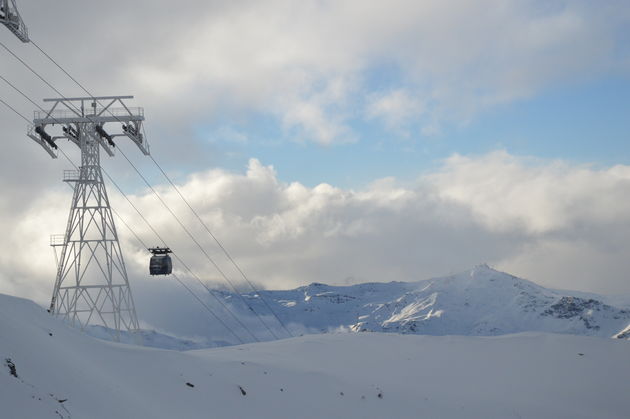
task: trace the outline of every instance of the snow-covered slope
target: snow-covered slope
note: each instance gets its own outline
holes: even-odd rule
[[[216,342],[203,339],[195,340],[179,338],[166,334],[157,332],[154,330],[140,330],[142,346],[155,348],[177,350],[188,350],[201,349],[213,347],[226,346],[231,345],[227,342],[223,341]],[[85,330],[88,335],[104,340],[111,341],[114,334],[113,329],[108,329],[100,325],[90,325]],[[134,337],[132,333],[125,331],[120,331],[120,342],[130,344],[138,344],[138,340]]]
[[[297,330],[311,332],[326,332],[344,327],[356,331],[395,332],[410,334],[446,335],[450,334],[484,336],[531,331],[537,331],[606,337],[621,336],[620,332],[630,326],[630,309],[610,306],[604,302],[606,297],[575,292],[550,290],[523,279],[480,265],[469,271],[452,276],[415,282],[368,283],[349,286],[331,286],[317,283],[287,291],[261,291],[262,296],[283,321]],[[229,292],[222,292],[223,297],[244,315],[249,311],[239,298]],[[269,314],[269,311],[255,294],[245,294],[247,301],[258,313]]]
[[[4,419],[75,418],[220,418],[414,418],[418,417],[455,418],[627,418],[630,411],[630,400],[627,395],[630,372],[630,341],[565,335],[525,334],[496,337],[406,336],[397,334],[357,333],[314,335],[272,342],[185,352],[151,349],[111,343],[96,339],[69,328],[30,301],[0,295],[0,417]]]

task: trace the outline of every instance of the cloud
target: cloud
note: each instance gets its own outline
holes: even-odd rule
[[[606,293],[630,291],[627,281],[630,221],[630,166],[616,166],[602,169],[515,156],[499,151],[477,157],[453,155],[436,171],[421,177],[412,185],[401,185],[393,178],[381,179],[359,190],[342,189],[325,183],[312,187],[281,181],[273,169],[252,158],[245,174],[214,170],[195,173],[180,185],[181,191],[254,282],[268,288],[288,288],[315,281],[338,284],[372,281],[412,281],[463,270],[483,261],[548,286]],[[46,234],[63,232],[69,192],[57,189],[40,197],[21,213],[3,219],[4,240],[0,254],[0,291],[46,300],[54,277],[54,265]],[[225,286],[220,276],[150,192],[129,196],[170,245],[203,280],[215,286]],[[163,185],[156,188],[196,238],[233,281],[242,284],[239,275],[173,191]],[[119,222],[119,229],[132,281],[146,277],[148,254]],[[110,188],[110,196],[117,210],[146,242],[152,245],[160,243],[129,206]],[[190,275],[179,265],[176,270],[186,279]]]
[[[624,255],[630,250],[626,240],[630,227],[630,200],[624,198],[630,195],[630,166],[620,165],[599,169],[584,165],[571,165],[566,162],[517,157],[500,151],[473,158],[457,155],[448,159],[441,170],[425,179],[435,186],[441,200],[466,206],[471,212],[471,217],[491,231],[524,235],[517,252],[495,263],[509,271],[529,277],[548,286],[569,289],[573,288],[603,292],[628,292],[627,280],[630,263]]]
[[[547,2],[510,0],[460,1],[457,6],[441,1],[394,0],[368,3],[358,0],[293,2],[285,0],[219,2],[188,0],[173,8],[168,2],[142,0],[131,3],[118,0],[100,4],[78,5],[67,3],[21,5],[36,40],[97,92],[111,93],[111,86],[137,94],[154,119],[166,126],[194,122],[212,123],[217,117],[232,123],[251,113],[273,116],[287,131],[287,137],[327,144],[357,140],[349,127],[365,118],[380,116],[390,130],[398,121],[415,118],[423,132],[437,132],[442,124],[465,123],[484,110],[532,96],[551,86],[583,80],[627,69],[628,45],[620,34],[630,19],[630,6],[625,1],[612,1],[602,5],[584,0]],[[49,70],[44,73],[64,91],[76,90],[60,73]],[[396,75],[394,82],[382,82],[370,76],[386,67]],[[50,21],[72,21],[74,25],[55,29],[54,36],[44,30]],[[81,34],[81,46],[74,43],[77,32]],[[17,71],[16,76],[26,80],[32,78]],[[99,16],[98,20],[85,19],[85,15]],[[368,113],[360,111],[368,103]]]
[[[374,94],[368,103],[366,111],[368,119],[378,118],[383,119],[389,128],[395,130],[403,130],[410,121],[422,115],[425,111],[426,105],[417,98],[410,95],[407,91],[401,89],[397,89],[383,94]]]
[[[541,160],[516,158],[503,151],[499,151],[475,158],[456,155],[449,158],[440,172],[430,176],[430,180],[438,187],[440,198],[463,204],[470,208],[478,219],[489,228],[499,230],[521,229],[531,234],[555,234],[593,226],[611,228],[630,213],[630,202],[619,197],[630,193],[630,167],[621,165],[597,171],[588,166],[573,166],[561,161],[549,162]]]

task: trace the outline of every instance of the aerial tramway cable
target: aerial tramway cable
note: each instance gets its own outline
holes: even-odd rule
[[[224,309],[228,311],[241,327],[243,327],[254,340],[259,341],[259,340],[251,331],[229,308],[219,297],[217,297],[213,290],[208,287],[192,270],[180,257],[177,253],[173,252],[173,256],[188,272],[193,278],[197,280],[215,300],[221,304]],[[103,172],[110,181],[119,192],[127,201],[161,242],[163,246],[168,247],[168,246],[163,237],[159,234],[142,213],[131,201],[105,169],[103,169]]]
[[[172,275],[178,282],[182,286],[212,315],[215,319],[229,331],[231,335],[237,339],[239,343],[245,343],[217,314],[189,287],[180,279],[176,273],[172,273]],[[143,248],[148,248],[146,244],[133,229],[113,207],[112,211],[123,225],[128,229]],[[59,149],[62,154],[75,169],[79,169],[76,165],[62,149]],[[240,324],[240,320],[224,305],[224,306],[234,317]],[[115,183],[106,171],[102,169],[111,182]],[[127,198],[116,183],[115,186],[124,197]],[[251,336],[251,331],[245,326],[241,324],[247,331]],[[216,300],[222,303],[212,292],[211,294]],[[141,213],[138,212],[148,225],[152,228],[148,223]],[[253,338],[257,341],[256,337],[252,335]],[[191,272],[190,272],[193,276],[195,275]]]
[[[135,166],[132,164],[137,173],[141,176],[156,195],[173,216],[189,235],[224,278],[232,287],[237,295],[242,299],[245,304],[258,318],[271,334],[277,340],[277,336],[273,331],[264,321],[260,315],[244,300],[244,298],[233,285],[229,279],[207,253],[194,237],[189,232],[174,213],[150,185]],[[204,223],[205,228],[225,253],[228,258],[239,271],[246,281],[264,302],[270,311],[290,336],[291,334],[283,323],[256,289],[246,277],[243,272],[226,250],[211,232]],[[4,44],[0,40],[0,45],[16,59],[50,88],[58,94],[65,100],[69,100],[63,94],[22,59]],[[96,98],[61,66],[48,54],[34,42],[32,42],[36,48],[86,92],[94,101],[94,107],[98,101],[98,98]],[[178,193],[203,224],[203,222],[198,215],[177,189],[173,183],[156,161],[152,159],[167,179],[176,189]],[[40,136],[49,143],[52,148],[57,149],[57,148],[50,136],[45,133],[40,132],[36,130]],[[3,78],[3,80],[43,111],[43,109],[34,103],[32,100],[13,85]],[[117,117],[106,107],[104,108],[117,120],[122,123],[122,121]],[[9,108],[19,114],[16,110],[3,101]],[[131,162],[124,153],[121,152],[127,161],[131,164]],[[79,111],[75,105],[70,103],[75,110]],[[89,116],[86,116],[89,121],[94,122]],[[109,137],[108,139],[111,145],[114,146]],[[22,41],[28,43],[28,39]],[[114,180],[108,175],[111,181]]]
[[[180,226],[197,246],[220,274],[226,281],[228,283],[235,293],[248,308],[255,313],[252,307],[247,302],[243,296],[225,273],[211,257],[190,231],[179,218],[165,202],[163,199],[151,185],[146,178],[137,168],[119,147],[119,151],[128,162],[134,169],[162,204],[167,210],[176,220]],[[256,313],[259,320],[267,330],[271,334],[273,338],[278,339],[278,337],[275,333],[258,313]]]
[[[176,259],[186,268],[190,275],[194,278],[221,304],[226,311],[232,315],[237,323],[246,330],[249,335],[256,341],[260,341],[249,329],[210,288],[208,288],[194,272],[175,254]],[[241,344],[245,342],[201,300],[177,275],[173,274],[177,281],[196,299],[203,305],[206,310],[234,336]],[[135,205],[131,202],[127,196],[104,168],[102,168],[103,172],[121,194],[141,217],[143,220],[162,242],[166,247],[166,243]],[[0,74],[1,79],[25,98],[41,110],[44,111],[40,106],[13,84]],[[119,219],[132,233],[146,249],[146,245],[120,215],[118,212],[113,209],[112,210]],[[0,98],[0,102],[2,103],[27,122],[31,124],[31,121],[4,100]],[[77,167],[62,149],[58,149],[62,154],[76,170]]]
[[[260,341],[227,306],[221,299],[217,297],[213,291],[203,283],[203,282],[177,254],[173,253],[173,256],[188,270],[192,277],[196,279],[216,301],[221,304],[248,333],[255,341]],[[162,242],[165,247],[166,243],[164,240],[148,221],[135,205],[131,201],[109,174],[103,167],[102,170],[103,172],[121,194],[141,217],[144,221]],[[0,74],[0,79],[2,80],[26,99],[43,112],[47,112],[43,108],[34,101],[27,95],[4,77]],[[4,101],[2,102],[9,107],[28,122],[31,123],[27,118],[22,115]],[[59,149],[75,168],[76,166],[61,149]],[[129,161],[126,155],[125,158]],[[28,67],[33,71],[32,68]]]
[[[259,291],[248,278],[244,272],[231,255],[218,239],[199,215],[165,171],[152,155],[149,155],[150,158],[171,186],[195,216],[206,231],[222,251],[230,262],[236,269],[244,280],[256,295],[258,296],[269,311],[289,336],[293,336],[284,323]],[[86,93],[91,97],[95,96],[88,90],[55,60],[47,53],[31,38],[30,43]],[[193,240],[230,285],[236,294],[243,298],[242,296],[220,269],[213,260],[211,260],[207,253],[189,233]],[[153,192],[174,216],[177,219],[170,209],[165,204],[146,179],[119,148],[124,157]],[[265,326],[276,339],[277,337],[274,332],[265,323]],[[255,312],[252,307],[243,300],[244,303],[251,311]],[[109,109],[107,111],[116,119]],[[261,317],[261,322],[264,322]]]
[[[286,326],[258,290],[254,286],[227,250],[212,232],[207,225],[174,183],[154,158],[151,154],[149,157],[159,169],[160,171],[180,197],[186,204],[191,211],[207,232],[220,248],[232,264],[237,270],[250,287],[260,298],[268,309],[277,320],[289,336],[293,336]]]
[[[4,104],[4,105],[19,116],[24,119],[30,124],[32,122],[27,119],[27,118],[14,108],[5,101],[4,100],[0,98],[0,103]]]
[[[236,338],[239,343],[246,343],[243,339],[235,333],[233,329],[226,324],[194,291],[183,282],[175,272],[171,273],[171,274],[181,286],[185,288],[204,308],[207,311],[233,336]],[[120,222],[128,229],[143,248],[148,248],[147,244],[145,243],[133,229],[116,210],[112,208],[112,212],[116,215]],[[217,300],[252,337],[255,341],[259,341],[256,337],[216,295],[212,291],[208,292]],[[195,278],[208,290],[200,279],[177,257],[178,261],[188,270],[191,275]],[[65,153],[66,152],[61,151],[65,158],[72,164],[74,164]],[[116,184],[116,187],[123,196],[124,194]],[[106,176],[114,183],[110,176],[106,172]]]
[[[278,337],[270,327],[266,323],[260,314],[249,304],[224,273],[195,238],[163,200],[137,168],[131,162],[120,148],[119,149],[124,157],[141,177],[164,206],[172,215],[213,265],[231,287],[235,293],[249,309],[259,320],[274,338],[278,339]],[[246,277],[243,272],[226,250],[204,224],[206,229],[219,244],[221,248],[232,262],[242,274],[250,286],[260,297],[272,314],[290,336],[293,336],[290,332],[265,300]],[[62,97],[65,98],[65,96],[29,65],[16,54],[7,47],[4,43],[0,42],[0,45],[49,87]],[[64,69],[38,46],[33,42],[37,49],[41,52],[85,91],[91,97],[95,97],[86,89]],[[116,120],[117,118],[108,109],[108,111]],[[165,176],[166,173],[158,166]],[[170,183],[174,186],[171,180],[167,177]],[[182,199],[184,199],[183,195],[179,194]],[[186,204],[192,209],[189,203]],[[152,159],[156,165],[156,161]]]

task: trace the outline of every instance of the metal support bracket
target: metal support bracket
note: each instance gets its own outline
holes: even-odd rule
[[[56,152],[50,145],[35,134],[34,133],[35,125],[30,125],[28,131],[27,136],[44,148],[44,149],[51,157],[55,159],[58,157]]]

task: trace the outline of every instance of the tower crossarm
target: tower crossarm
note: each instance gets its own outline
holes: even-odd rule
[[[49,111],[38,110],[34,112],[34,125],[47,124],[96,123],[117,122],[126,123],[144,121],[144,109],[139,107],[128,107],[123,101],[123,99],[132,99],[134,96],[104,96],[102,97],[84,97],[74,98],[44,99],[44,102],[51,102],[54,104]],[[101,100],[110,100],[107,104],[103,105]],[[114,106],[117,102],[120,106]]]
[[[15,0],[0,0],[0,22],[5,26],[20,40],[25,43],[29,42],[28,31],[17,9]]]
[[[40,109],[34,112],[33,124],[29,129],[27,135],[43,147],[49,154],[53,155],[56,148],[54,141],[59,138],[65,138],[80,147],[80,135],[85,132],[96,141],[108,155],[113,156],[115,145],[113,138],[118,137],[128,137],[145,155],[149,155],[149,148],[142,132],[142,124],[144,120],[144,109],[140,107],[130,107],[125,103],[125,99],[133,99],[133,96],[102,96],[96,97],[53,98],[43,100],[52,104],[49,110]],[[52,136],[46,132],[46,127],[50,125],[61,125],[61,132],[56,136]],[[112,131],[109,124],[105,130],[106,124],[116,123],[120,123],[119,130]]]

